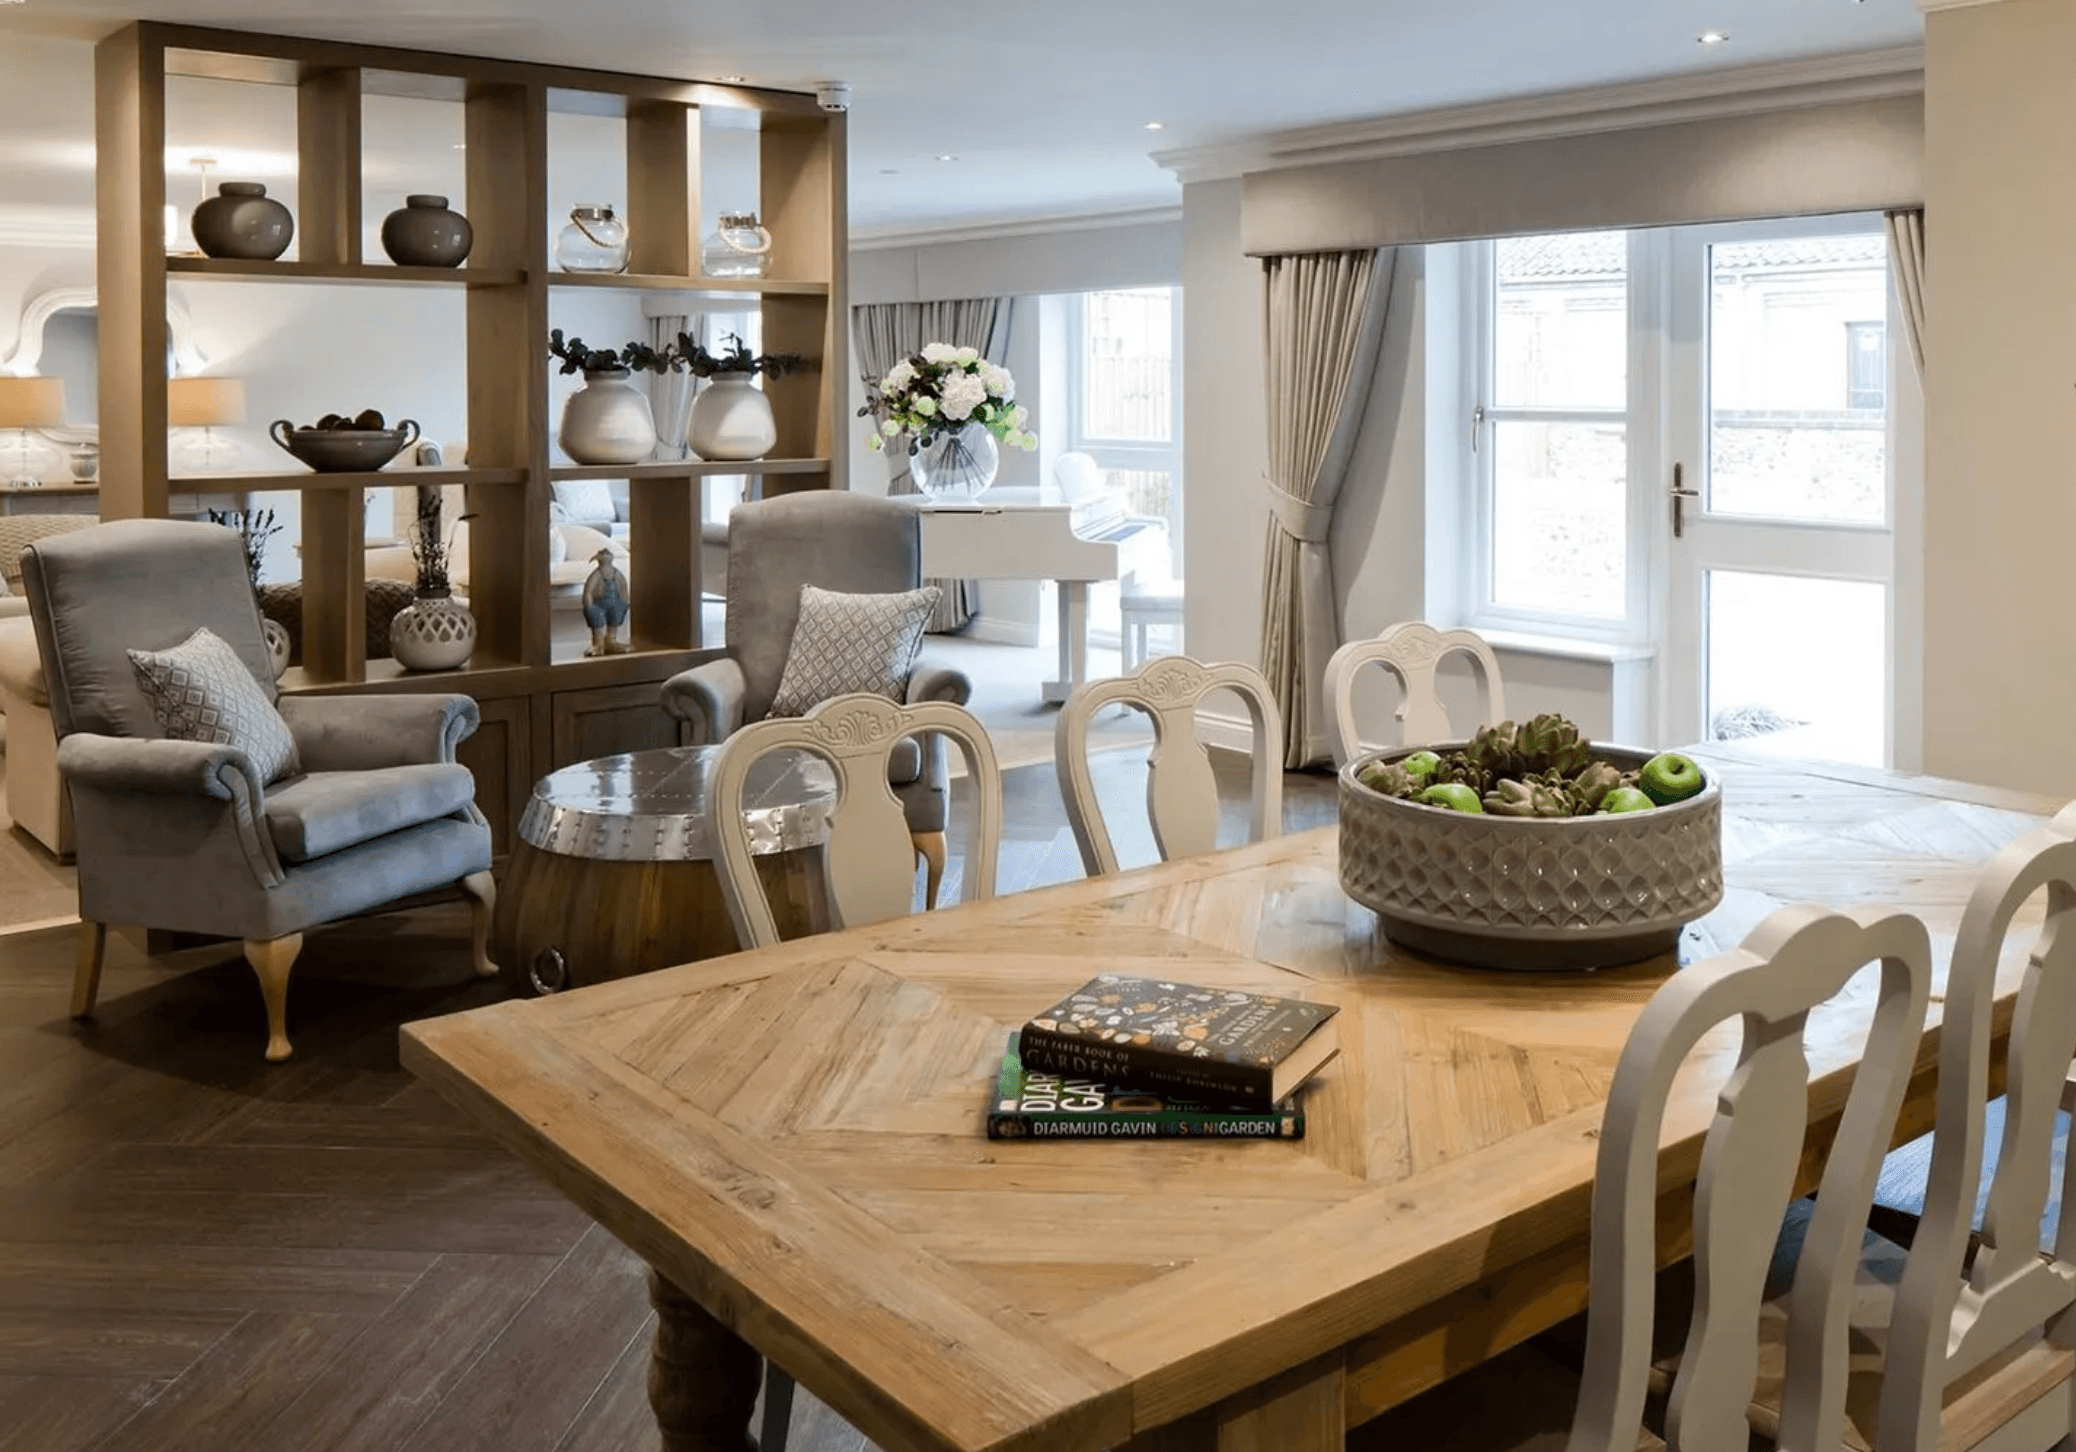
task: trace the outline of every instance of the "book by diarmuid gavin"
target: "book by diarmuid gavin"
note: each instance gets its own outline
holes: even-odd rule
[[[987,1118],[987,1137],[994,1140],[1028,1138],[1303,1138],[1306,1121],[1298,1100],[1287,1100],[1271,1111],[1236,1110],[1140,1089],[1118,1089],[1098,1082],[1027,1069],[1019,1055],[1019,1033],[1012,1030]]]
[[[1101,974],[1023,1025],[1019,1043],[1022,1063],[1027,1068],[1127,1088],[1171,1091],[1211,1103],[1269,1112],[1339,1052],[1333,1023],[1337,1005],[1116,974]]]

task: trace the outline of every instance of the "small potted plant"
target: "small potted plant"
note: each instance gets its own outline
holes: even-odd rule
[[[688,440],[694,452],[704,460],[752,460],[764,457],[777,444],[777,428],[768,399],[753,381],[759,374],[776,378],[806,367],[799,354],[753,354],[741,337],[730,333],[721,352],[713,352],[687,334],[681,334],[671,355],[675,363],[708,382],[692,405]]]
[[[629,381],[633,371],[667,372],[679,365],[669,350],[659,351],[642,342],[630,342],[620,348],[595,349],[555,328],[550,335],[549,352],[561,361],[560,374],[584,373],[585,384],[566,399],[558,431],[558,443],[569,458],[578,464],[631,464],[650,459],[659,442],[648,396]]]
[[[1027,430],[1028,410],[1014,401],[1015,382],[1009,371],[982,358],[976,349],[935,342],[896,364],[882,379],[867,379],[867,401],[858,413],[877,419],[868,444],[879,451],[906,433],[911,475],[919,491],[939,498],[974,499],[992,483],[999,465],[999,441],[1027,451],[1036,445],[1035,435]]]
[[[464,514],[449,528],[443,529],[442,495],[437,487],[418,488],[416,516],[408,539],[416,569],[416,600],[392,617],[389,633],[392,654],[400,666],[413,672],[456,669],[468,660],[476,640],[478,626],[468,608],[453,598],[450,567],[455,539],[462,524],[474,516]]]
[[[264,613],[260,592],[267,542],[282,530],[272,509],[219,511],[212,508],[207,511],[208,521],[239,533],[245,556],[249,580],[257,604],[261,605],[261,626],[277,680],[288,666],[293,652],[293,644],[288,628]]]

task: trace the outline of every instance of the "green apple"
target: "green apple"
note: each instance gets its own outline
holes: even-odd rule
[[[1635,787],[1619,786],[1609,790],[1603,798],[1597,814],[1621,813],[1650,810],[1658,804],[1645,792]]]
[[[1419,803],[1456,811],[1483,814],[1483,806],[1478,794],[1470,787],[1462,783],[1442,783],[1427,787],[1413,799]]]
[[[1638,786],[1657,805],[1670,805],[1698,794],[1706,783],[1700,768],[1691,758],[1678,753],[1666,752],[1652,757],[1638,770]]]
[[[1424,780],[1431,777],[1440,764],[1440,758],[1434,751],[1423,749],[1414,752],[1403,758],[1398,763],[1406,773],[1416,781]]]

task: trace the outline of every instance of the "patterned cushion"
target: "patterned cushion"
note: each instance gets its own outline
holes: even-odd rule
[[[941,591],[934,585],[898,594],[845,594],[802,585],[798,620],[782,676],[769,714],[774,717],[803,715],[821,702],[840,695],[867,691],[901,702],[919,650],[922,634]]]
[[[171,738],[230,745],[246,754],[265,783],[300,771],[294,740],[286,724],[233,649],[207,628],[198,628],[185,642],[164,651],[150,652],[131,649],[127,653],[161,729]]]

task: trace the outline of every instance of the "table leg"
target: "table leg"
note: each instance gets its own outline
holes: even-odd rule
[[[1042,699],[1048,703],[1063,703],[1074,689],[1087,679],[1088,581],[1061,580],[1056,582],[1057,608],[1057,641],[1059,678],[1042,684]]]
[[[648,1381],[650,1401],[662,1435],[662,1452],[756,1452],[749,1428],[762,1370],[762,1357],[662,1274],[650,1271],[650,1298],[658,1317]]]

